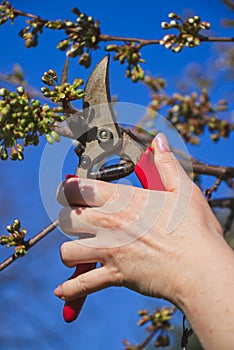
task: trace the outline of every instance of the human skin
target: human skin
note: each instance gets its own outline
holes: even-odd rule
[[[61,257],[65,266],[72,267],[83,263],[100,262],[101,267],[85,273],[58,286],[53,293],[61,299],[70,301],[111,286],[124,286],[143,294],[168,300],[178,306],[186,316],[205,349],[219,350],[234,349],[234,333],[233,329],[234,309],[233,303],[234,287],[234,253],[224,240],[221,227],[200,190],[188,177],[171,152],[167,140],[163,134],[159,134],[152,143],[155,162],[167,191],[154,191],[118,184],[113,184],[87,179],[71,178],[60,185],[57,195],[58,201],[64,206],[59,215],[60,227],[65,233],[82,236],[84,232],[91,234],[95,237],[63,243],[61,250]]]

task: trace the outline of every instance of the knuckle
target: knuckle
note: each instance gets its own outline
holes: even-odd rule
[[[79,290],[80,293],[84,293],[84,294],[88,293],[89,290],[88,285],[88,279],[86,275],[84,274],[80,275],[76,280],[76,284],[77,290]]]
[[[119,286],[123,286],[124,280],[123,274],[122,273],[118,267],[116,266],[112,266],[108,269],[110,269],[109,274],[111,277],[111,282],[114,284],[112,285]]]
[[[98,223],[101,228],[108,229],[116,229],[120,228],[123,224],[123,218],[121,219],[118,213],[110,213],[102,215],[98,218]]]
[[[60,255],[61,259],[65,265],[68,265],[69,263],[67,251],[67,245],[70,243],[66,242],[65,243],[64,242],[60,248]]]
[[[58,221],[59,219],[59,225],[62,231],[66,232],[67,228],[68,225],[70,221],[71,209],[70,207],[65,207],[62,209],[61,210],[59,214]]]

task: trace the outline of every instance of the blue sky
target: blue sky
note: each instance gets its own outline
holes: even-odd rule
[[[155,304],[164,306],[165,302],[152,299],[122,288],[111,288],[89,297],[79,320],[71,324],[65,324],[61,316],[62,302],[53,296],[53,289],[61,281],[70,275],[70,271],[62,265],[59,255],[59,246],[67,238],[57,230],[30,251],[25,258],[18,261],[1,273],[0,280],[0,347],[4,350],[52,349],[83,350],[122,350],[122,339],[126,338],[135,343],[143,339],[145,333],[137,327],[137,310],[144,308],[153,308]],[[204,20],[210,21],[213,35],[233,35],[233,31],[221,28],[220,18],[231,16],[222,2],[217,0],[201,1],[162,1],[146,0],[142,3],[120,0],[115,3],[104,0],[73,1],[49,0],[45,2],[34,2],[27,0],[23,2],[12,1],[13,6],[49,19],[73,19],[70,9],[76,5],[82,11],[100,20],[102,32],[106,34],[147,38],[161,38],[165,33],[161,28],[160,23],[166,20],[169,12],[174,11],[181,15],[191,9]],[[31,236],[49,223],[49,219],[41,199],[38,183],[39,179],[39,165],[45,142],[36,148],[28,148],[25,153],[25,161],[21,163],[0,162],[1,195],[0,208],[0,227],[2,232],[14,218],[19,217]],[[57,41],[64,37],[56,32],[46,30],[39,40],[39,47],[32,49],[25,49],[23,40],[17,34],[23,23],[21,19],[16,20],[15,25],[6,24],[0,27],[0,42],[1,46],[0,71],[6,73],[11,71],[13,64],[19,63],[25,72],[28,83],[40,90],[42,73],[51,68],[61,72],[64,61],[64,53],[55,49]],[[208,68],[207,59],[216,53],[212,44],[204,43],[200,48],[183,50],[181,54],[174,54],[162,47],[152,46],[146,48],[141,52],[147,61],[145,68],[146,72],[165,77],[168,81],[168,92],[175,92],[177,80],[184,75],[186,65],[196,61],[200,63],[205,74]],[[149,92],[140,84],[134,84],[124,77],[125,68],[112,60],[110,73],[111,91],[118,96],[121,102],[136,103],[145,106],[149,103]],[[201,159],[216,164],[227,164],[231,162],[230,141],[221,141],[217,152],[212,143],[204,140],[199,148],[190,147],[189,151]],[[211,91],[212,100],[216,101],[231,92],[231,84],[221,78],[220,85]],[[86,79],[91,69],[86,70],[77,65],[77,58],[71,63],[70,80],[78,76]],[[105,54],[104,50],[93,54],[93,65],[99,61]],[[1,260],[9,253],[1,247],[0,254]],[[77,164],[69,164],[71,173]]]

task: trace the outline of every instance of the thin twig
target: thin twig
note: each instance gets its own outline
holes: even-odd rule
[[[155,327],[155,328],[144,341],[140,344],[136,346],[136,350],[144,350],[145,348],[151,341],[158,331],[159,330],[158,327]]]
[[[205,194],[207,199],[210,199],[213,193],[213,192],[217,191],[219,187],[221,184],[222,180],[219,178],[217,178],[213,186],[209,188],[208,187],[205,191]]]
[[[27,251],[31,248],[43,238],[52,231],[59,225],[58,220],[55,220],[55,221],[48,225],[48,226],[33,237],[29,239],[29,240],[25,242],[27,250]],[[10,256],[0,264],[0,271],[4,270],[4,269],[16,260],[19,256],[17,256],[14,254]]]

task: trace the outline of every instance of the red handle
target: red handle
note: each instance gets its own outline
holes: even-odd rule
[[[67,301],[64,306],[63,311],[63,317],[65,321],[65,322],[69,323],[75,320],[79,315],[84,303],[86,299],[86,295],[73,301]],[[93,269],[96,267],[96,263],[83,263],[85,264],[81,264],[77,265],[76,269],[72,276],[69,278],[71,279],[76,277]]]
[[[165,188],[160,177],[160,175],[156,167],[154,161],[154,157],[153,150],[150,146],[146,151],[141,157],[134,170],[143,187],[148,189],[155,190],[159,190],[163,191]],[[63,313],[64,320],[69,323],[75,320],[79,315],[85,301],[86,296],[77,299],[73,301],[66,302],[64,306]],[[75,271],[70,278],[74,278],[81,274],[93,269],[96,267],[96,263],[88,263],[84,264],[81,264],[77,266]]]
[[[154,190],[163,191],[166,189],[165,188],[162,182],[160,175],[154,162],[154,158],[153,149],[149,146],[147,149],[142,155],[140,159],[136,165],[134,170],[143,187],[147,189]]]

